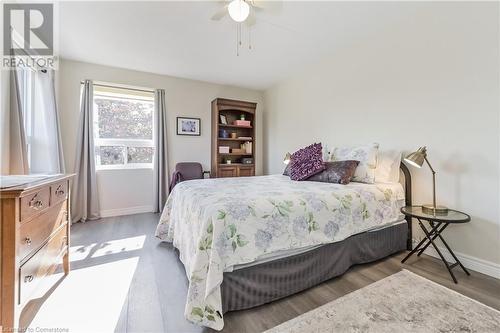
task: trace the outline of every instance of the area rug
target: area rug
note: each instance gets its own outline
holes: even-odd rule
[[[273,328],[265,333],[296,333],[343,332],[372,332],[376,333],[387,332],[500,332],[500,312],[465,296],[406,270],[404,270],[393,275],[373,283]]]

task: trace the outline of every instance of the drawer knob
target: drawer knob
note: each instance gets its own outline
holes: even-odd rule
[[[28,245],[31,245],[32,241],[30,237],[26,237],[25,239],[25,243]]]
[[[38,198],[38,194],[36,194],[29,202],[29,207],[36,209],[38,209],[42,207],[43,205],[43,201],[39,199]]]
[[[34,276],[32,275],[28,275],[24,277],[24,281],[25,283],[32,282],[34,278]]]
[[[62,185],[59,185],[56,190],[55,193],[55,194],[61,196],[59,195],[64,195],[65,193],[66,192],[62,189]]]

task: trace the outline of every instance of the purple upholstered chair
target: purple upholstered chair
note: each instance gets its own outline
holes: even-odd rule
[[[204,179],[206,174],[210,175],[210,171],[203,171],[201,164],[196,162],[182,162],[176,164],[175,169],[170,182],[169,191],[173,191],[172,190],[175,186],[175,185],[183,181],[197,179]]]

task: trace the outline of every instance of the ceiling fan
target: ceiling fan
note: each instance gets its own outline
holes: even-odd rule
[[[242,23],[248,28],[249,38],[249,49],[252,49],[251,38],[251,28],[256,22],[256,12],[265,10],[267,11],[271,11],[281,5],[281,1],[277,0],[270,1],[260,0],[227,0],[219,2],[223,5],[210,19],[214,21],[219,21],[227,15],[238,24],[237,27],[237,54],[239,57],[239,48],[242,44],[241,38],[242,32]]]
[[[229,15],[236,23],[241,23],[249,19],[251,11],[254,18],[253,10],[250,8],[258,8],[258,3],[264,1],[244,0],[230,0],[228,1],[221,1],[222,7],[210,18],[217,22],[227,15]]]

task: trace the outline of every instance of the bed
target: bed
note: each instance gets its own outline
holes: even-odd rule
[[[223,316],[224,312],[254,307],[299,292],[345,272],[352,265],[373,261],[411,247],[411,223],[400,214],[400,207],[411,203],[411,179],[407,168],[401,163],[404,183],[364,184],[352,182],[346,185],[303,181],[299,182],[291,181],[288,176],[277,175],[242,178],[226,178],[186,181],[177,185],[169,196],[156,231],[156,236],[162,240],[173,243],[185,268],[189,283],[185,312],[185,317],[192,322],[218,330],[224,328]]]

